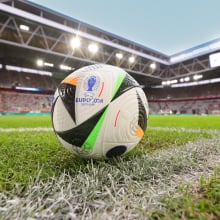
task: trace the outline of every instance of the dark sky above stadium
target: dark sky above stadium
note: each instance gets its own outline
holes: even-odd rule
[[[36,3],[89,24],[143,45],[150,48],[169,55],[182,51],[220,37],[220,0],[136,0],[67,0],[30,0]]]

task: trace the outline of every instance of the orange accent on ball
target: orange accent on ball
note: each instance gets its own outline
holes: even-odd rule
[[[64,83],[70,84],[76,86],[78,82],[78,77],[68,77],[66,78],[61,82]]]
[[[142,138],[144,136],[144,132],[142,128],[138,125],[137,126],[137,127],[135,135],[138,137]]]

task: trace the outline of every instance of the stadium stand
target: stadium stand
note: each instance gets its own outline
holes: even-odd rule
[[[50,76],[33,74],[29,73],[12,71],[0,71],[0,87],[3,87],[10,88],[18,86],[24,87],[43,88],[41,89],[55,90],[57,86],[61,80]]]
[[[192,97],[211,96],[220,95],[220,83],[212,83],[214,84],[209,84],[193,86],[182,87],[174,88],[170,87],[156,88],[146,88],[145,91],[147,95],[148,93],[148,99],[168,99],[185,98]]]
[[[22,113],[31,112],[51,112],[52,95],[59,84],[61,80],[50,76],[14,71],[2,70],[0,73],[0,94],[0,112],[24,112]],[[157,88],[146,88],[144,89],[149,102],[150,113],[153,114],[220,114],[220,83],[212,83],[214,84],[209,84],[185,87],[173,88],[169,87]],[[37,88],[43,90],[38,93],[28,93],[18,89],[17,88]],[[8,88],[5,91],[4,88]]]
[[[184,87],[178,88],[173,88],[169,87],[165,88],[149,89],[144,89],[148,97],[150,109],[150,114],[220,114],[220,83],[214,83],[216,84],[211,84],[195,86]]]
[[[177,88],[155,89],[145,90],[146,94],[148,98],[150,111],[151,114],[220,114],[220,97],[219,88],[220,84],[210,85],[203,85],[198,87]],[[19,81],[18,74],[13,75],[13,73],[9,73],[14,77],[9,77],[5,83],[7,82],[8,84],[1,85],[0,93],[0,112],[50,112],[52,103],[52,97],[55,90],[47,90],[49,84],[53,86],[49,89],[51,89],[58,86],[60,80],[54,79],[50,77],[45,77],[46,81],[42,81],[42,76],[38,75],[34,76],[36,80],[30,81],[28,79],[26,84],[24,80]],[[21,90],[16,89],[12,86],[11,86],[15,79],[19,86],[37,86],[39,85],[42,90],[41,92],[25,92]],[[4,89],[4,88],[8,86],[8,89]]]
[[[159,101],[150,101],[149,103],[150,109],[150,113],[153,114],[220,114],[220,97],[219,99],[215,99],[199,100],[200,99],[194,100],[190,100],[184,101],[186,100],[170,101],[163,101],[165,102]]]
[[[7,112],[18,112],[22,113],[33,112],[50,112],[51,108],[52,101],[52,97],[51,95],[41,94],[37,94],[20,92],[13,90],[9,90],[5,91],[1,91],[0,94],[0,112],[4,113]]]

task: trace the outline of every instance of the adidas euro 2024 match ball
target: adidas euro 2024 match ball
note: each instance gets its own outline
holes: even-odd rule
[[[136,80],[121,68],[109,65],[101,64],[94,64],[78,69],[66,77],[59,85],[54,95],[52,110],[52,121],[54,132],[63,146],[73,153],[86,158],[111,158],[116,156],[120,156],[128,152],[136,146],[144,135],[147,125],[148,115],[149,111],[147,99],[144,92]]]

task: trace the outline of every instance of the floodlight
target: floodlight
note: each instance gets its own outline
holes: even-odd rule
[[[123,54],[121,53],[116,53],[116,57],[119,59],[122,59],[123,58]]]
[[[42,59],[38,59],[36,63],[37,63],[37,66],[43,66],[44,64],[43,60]]]
[[[174,84],[178,82],[178,80],[176,78],[175,80],[172,80],[171,79],[170,84]]]
[[[72,38],[70,43],[72,48],[74,49],[80,47],[81,43],[81,42],[80,38],[76,37]]]
[[[156,63],[151,63],[150,66],[151,69],[156,69]]]
[[[67,71],[73,69],[69,66],[61,64],[60,67],[61,70],[66,70]]]
[[[135,59],[132,55],[130,58],[129,56],[129,61],[130,63],[134,63]]]
[[[98,50],[98,46],[96,44],[92,43],[88,46],[89,51],[93,53],[96,53]]]
[[[194,75],[193,78],[195,80],[197,80],[203,78],[203,75]]]
[[[189,77],[185,77],[184,80],[186,82],[187,82],[191,79]]]
[[[55,65],[52,63],[45,62],[44,65],[44,66],[53,67]]]
[[[19,27],[20,29],[25,31],[29,31],[29,26],[21,24]]]

